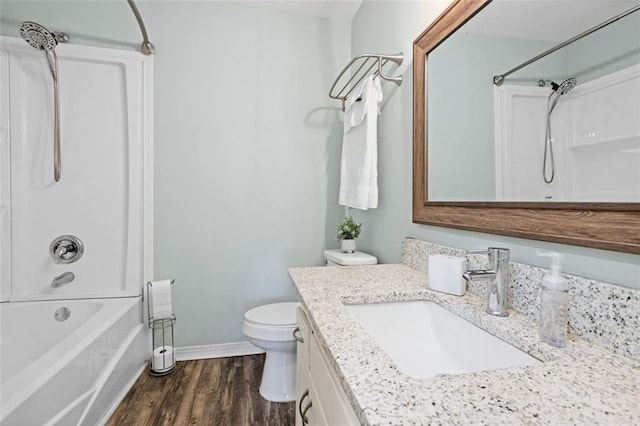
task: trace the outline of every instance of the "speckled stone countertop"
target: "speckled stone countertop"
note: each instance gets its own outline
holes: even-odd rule
[[[295,268],[289,270],[297,288],[303,305],[311,315],[310,320],[356,414],[362,423],[372,425],[447,424],[544,424],[563,425],[586,424],[627,425],[640,424],[640,361],[621,356],[572,335],[566,348],[554,348],[540,341],[536,324],[524,315],[511,310],[508,318],[497,318],[484,313],[484,299],[468,292],[462,298],[427,290],[427,275],[403,265],[375,265],[371,266]],[[401,373],[391,359],[342,305],[404,300],[431,300],[544,362],[539,365],[425,379],[414,379]]]

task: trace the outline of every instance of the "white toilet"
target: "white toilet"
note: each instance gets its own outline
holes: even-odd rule
[[[242,331],[250,343],[266,351],[266,357],[259,392],[267,400],[274,402],[287,402],[296,400],[296,342],[293,336],[293,332],[296,327],[296,309],[300,304],[296,302],[278,303],[260,306],[249,310],[245,313],[242,327]]]
[[[297,345],[293,335],[296,325],[296,310],[299,305],[296,301],[289,303],[278,303],[260,306],[249,310],[244,315],[242,331],[250,343],[266,351],[266,357],[259,392],[266,400],[274,402],[287,402],[296,400],[296,351]],[[377,260],[374,256],[361,252],[345,253],[340,250],[325,250],[324,254],[328,266],[347,266],[376,264]]]

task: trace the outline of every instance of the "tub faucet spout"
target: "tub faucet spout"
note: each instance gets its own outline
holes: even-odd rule
[[[58,288],[73,281],[75,279],[75,275],[71,272],[66,272],[62,274],[58,276],[57,276],[52,280],[51,285],[52,288]]]
[[[463,278],[470,282],[482,280],[488,281],[487,290],[487,305],[486,312],[491,315],[503,317],[508,316],[508,302],[507,298],[508,294],[509,276],[509,261],[510,253],[509,249],[491,247],[486,250],[471,250],[467,252],[470,254],[487,254],[489,261],[489,268],[480,270],[468,270],[463,274]]]

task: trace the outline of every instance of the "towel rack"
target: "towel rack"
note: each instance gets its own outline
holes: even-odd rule
[[[342,110],[345,111],[345,103],[347,98],[352,92],[364,79],[370,75],[378,75],[384,80],[390,81],[400,86],[403,80],[403,76],[388,76],[383,73],[384,66],[391,62],[401,66],[404,58],[403,52],[395,54],[379,54],[367,53],[356,56],[344,67],[334,82],[329,92],[329,97],[333,99],[338,99],[342,101]],[[359,64],[355,72],[348,78],[344,84],[340,85],[339,84],[348,72],[355,64]],[[335,87],[340,87],[339,91]]]

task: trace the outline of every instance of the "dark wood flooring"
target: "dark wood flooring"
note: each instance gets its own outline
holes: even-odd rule
[[[295,425],[295,403],[274,403],[263,400],[258,391],[264,359],[264,355],[249,356],[178,362],[176,370],[165,377],[152,377],[145,371],[133,386],[107,423],[107,426],[140,425],[227,425],[233,426],[254,425]]]

